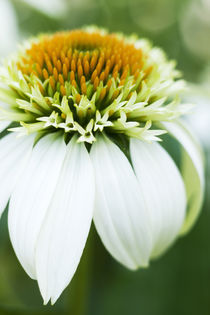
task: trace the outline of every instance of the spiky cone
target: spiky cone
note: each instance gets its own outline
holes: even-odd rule
[[[161,49],[155,48],[146,40],[134,36],[126,37],[121,34],[110,34],[106,31],[95,27],[89,27],[84,29],[39,36],[25,43],[16,54],[6,60],[1,70],[0,98],[3,102],[0,110],[1,130],[8,130],[0,141],[0,174],[2,181],[0,192],[0,209],[2,213],[10,197],[8,222],[10,237],[16,254],[23,267],[30,277],[37,280],[45,305],[50,299],[53,304],[71,280],[80,261],[92,220],[103,243],[112,256],[123,265],[133,270],[148,266],[150,260],[159,256],[167,250],[179,235],[187,233],[196,220],[202,204],[204,183],[202,154],[196,141],[178,118],[188,112],[192,105],[180,103],[179,95],[185,86],[183,80],[179,80],[180,74],[175,68],[175,61],[168,61]],[[180,148],[181,158],[180,169],[160,141],[167,131]]]

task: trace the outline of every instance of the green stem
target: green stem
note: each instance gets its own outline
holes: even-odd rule
[[[69,293],[68,291],[69,296],[68,307],[68,315],[87,315],[89,306],[89,295],[91,283],[92,260],[94,236],[94,231],[92,227],[87,241],[87,242],[78,268],[70,286]]]

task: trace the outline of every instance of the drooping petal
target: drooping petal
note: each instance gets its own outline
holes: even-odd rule
[[[0,197],[0,217],[4,210],[18,178],[22,171],[31,151],[33,144],[34,137],[33,136],[21,138],[17,138],[17,134],[11,133],[4,137],[0,141],[0,176],[1,180]]]
[[[135,269],[140,266],[147,266],[152,244],[150,229],[149,215],[139,186],[136,177],[128,160],[121,150],[112,142],[108,138],[102,137],[98,137],[97,142],[93,144],[90,155],[93,163],[96,181],[96,200],[94,216],[94,221],[97,230],[105,246],[114,258],[130,269]]]
[[[92,221],[94,201],[94,179],[91,161],[84,144],[77,143],[74,137],[67,147],[67,152],[53,197],[49,206],[47,214],[43,224],[37,244],[36,255],[36,267],[37,277],[41,293],[46,305],[51,297],[51,302],[54,303],[72,279],[81,257]]]
[[[0,132],[1,132],[7,128],[9,126],[10,122],[11,121],[0,121]]]
[[[37,239],[42,223],[51,200],[65,155],[66,150],[66,146],[62,138],[55,134],[51,134],[42,138],[36,145],[33,150],[29,160],[24,170],[24,172],[17,184],[15,189],[11,196],[8,219],[10,236],[15,252],[23,267],[30,277],[36,278],[36,274],[34,266],[35,258],[35,251]]]
[[[133,167],[139,182],[141,191],[148,208],[148,210],[151,215],[153,234],[153,249],[152,256],[155,257],[163,253],[174,240],[179,233],[179,232],[184,220],[186,207],[186,196],[184,184],[179,171],[173,160],[165,150],[157,142],[150,143],[146,143],[137,139],[130,139],[130,150]]]
[[[203,200],[204,192],[204,173],[203,158],[201,150],[196,140],[184,125],[181,121],[171,123],[167,122],[162,123],[163,128],[167,130],[182,146],[182,162],[181,169],[187,193],[188,207],[186,218],[184,223],[180,234],[183,235],[187,233],[191,229],[199,215],[201,208]]]

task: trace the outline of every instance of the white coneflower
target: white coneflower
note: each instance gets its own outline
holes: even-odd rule
[[[200,141],[205,149],[205,151],[210,153],[210,143],[209,139],[210,127],[210,88],[209,90],[210,82],[210,66],[207,66],[201,74],[198,84],[188,83],[188,89],[184,92],[183,97],[184,101],[193,103],[197,104],[196,108],[192,112],[191,114],[185,116],[189,124],[190,128],[195,131]]]
[[[0,58],[7,56],[12,51],[16,45],[18,40],[18,24],[15,12],[12,5],[9,1],[5,0],[1,0],[0,3],[0,37],[1,41],[0,50]],[[7,30],[5,33],[5,29]]]
[[[17,256],[23,267],[30,277],[37,280],[45,304],[50,300],[54,303],[71,280],[79,263],[90,228],[92,219],[103,243],[114,258],[128,268],[133,269],[147,266],[152,258],[157,257],[165,251],[179,235],[187,232],[196,220],[202,203],[203,187],[203,170],[201,153],[197,144],[178,118],[187,111],[190,105],[180,103],[178,95],[184,84],[181,80],[175,79],[180,76],[173,61],[168,61],[161,49],[151,47],[148,41],[116,34],[109,34],[104,30],[90,27],[84,29],[57,33],[52,35],[43,35],[26,43],[17,54],[7,60],[1,71],[0,99],[5,103],[0,109],[1,129],[3,130],[12,124],[0,142],[0,174],[2,181],[0,192],[0,209],[2,213],[9,199],[9,230],[12,243]],[[175,138],[181,149],[181,170],[179,170],[169,153],[157,142],[166,131]]]
[[[67,11],[68,3],[68,1],[66,0],[26,0],[22,0],[23,2],[24,3],[28,5],[45,14],[54,18],[58,18],[65,15]]]

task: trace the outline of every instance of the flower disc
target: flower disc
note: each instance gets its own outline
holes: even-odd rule
[[[10,100],[13,104],[9,111],[2,110],[5,119],[17,122],[23,127],[13,128],[13,131],[19,131],[23,133],[40,132],[51,132],[57,130],[61,130],[66,134],[78,133],[78,142],[87,142],[91,143],[96,140],[95,134],[104,131],[111,134],[116,133],[145,140],[158,140],[158,136],[165,131],[150,129],[152,123],[161,120],[170,120],[182,114],[187,109],[180,105],[176,95],[183,86],[183,82],[174,80],[179,74],[174,68],[174,62],[168,62],[163,52],[157,48],[153,48],[146,40],[139,40],[135,37],[126,37],[120,34],[108,34],[106,31],[91,27],[85,29],[55,33],[51,35],[43,35],[30,41],[23,46],[20,52],[8,60],[2,76],[3,81],[9,88],[9,92],[2,88],[2,94],[9,94]]]

